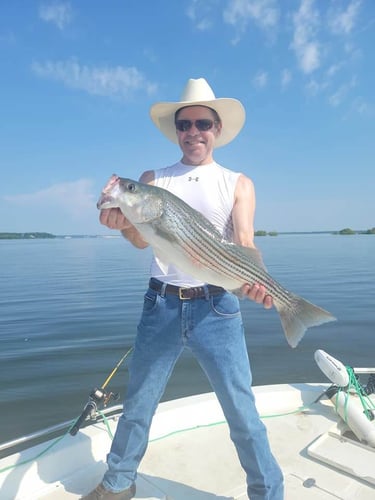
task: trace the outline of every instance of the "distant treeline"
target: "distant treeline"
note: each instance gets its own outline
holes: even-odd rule
[[[334,233],[335,234],[345,235],[362,234],[375,234],[375,227],[371,228],[373,229],[368,229],[363,231],[361,230],[354,230],[350,228],[345,228],[339,231]]]
[[[10,233],[2,232],[4,233],[0,233],[0,239],[47,239],[56,238],[56,236],[52,234],[48,233],[41,232],[37,232],[15,233]]]
[[[266,235],[272,236],[276,236],[279,234],[275,231],[268,232],[263,230],[262,230],[258,230],[254,232],[255,236],[268,236]]]
[[[339,231],[317,231],[311,232],[305,231],[307,232],[283,232],[279,234],[326,234],[343,235],[366,234],[375,234],[375,227],[365,230],[354,230],[350,228],[345,228]],[[255,230],[255,236],[277,236],[279,233],[275,231],[268,232],[263,230]]]

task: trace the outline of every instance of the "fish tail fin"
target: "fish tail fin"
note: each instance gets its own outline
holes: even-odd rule
[[[296,347],[303,336],[307,328],[320,325],[329,322],[337,320],[331,313],[315,305],[296,295],[293,295],[290,304],[276,307],[280,315],[281,322],[288,342],[291,347]]]

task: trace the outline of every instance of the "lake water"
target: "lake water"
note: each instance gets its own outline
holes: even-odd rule
[[[102,385],[121,357],[133,344],[147,282],[151,254],[149,250],[137,251],[122,238],[89,238],[83,239],[25,240],[0,241],[0,422],[0,443],[78,416],[83,408],[93,387]],[[270,274],[287,288],[332,312],[339,321],[309,329],[297,349],[291,349],[286,343],[277,313],[245,300],[241,302],[255,384],[314,381],[327,381],[313,359],[315,350],[321,348],[350,366],[375,366],[375,235],[336,236],[327,234],[285,235],[257,238],[256,243],[262,252]],[[163,399],[170,399],[210,391],[207,380],[194,359],[186,352],[178,362]],[[126,362],[113,378],[108,388],[123,395],[127,380]]]

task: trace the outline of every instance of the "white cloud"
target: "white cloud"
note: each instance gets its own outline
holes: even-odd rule
[[[263,88],[267,85],[268,81],[268,75],[266,71],[261,70],[257,72],[257,73],[253,79],[253,85],[257,88]]]
[[[361,115],[368,115],[371,113],[371,109],[369,105],[362,96],[357,96],[354,100],[352,104],[352,107],[355,112]]]
[[[241,36],[245,31],[249,22],[253,22],[262,29],[267,30],[274,28],[278,24],[279,18],[279,11],[275,0],[229,0],[226,8],[223,13],[224,22],[233,26],[234,26],[237,32],[237,37],[233,43],[237,43]]]
[[[332,78],[333,77],[339,72],[343,65],[342,63],[334,63],[336,64],[332,64],[327,70],[326,73],[328,78]]]
[[[361,0],[352,0],[347,6],[347,8],[343,10],[338,7],[334,7],[330,9],[329,14],[329,18],[328,23],[332,33],[340,35],[342,34],[346,35],[350,33],[353,29],[356,20],[361,6]]]
[[[317,38],[317,33],[320,23],[320,19],[318,10],[314,8],[314,0],[302,0],[298,11],[293,14],[294,33],[292,47],[295,52],[299,66],[303,73],[309,74],[316,70],[320,65],[320,44]]]
[[[292,79],[292,77],[291,72],[287,69],[283,69],[281,73],[281,85],[284,90],[290,83]]]
[[[40,6],[39,11],[39,16],[43,21],[52,23],[56,25],[60,30],[64,30],[65,26],[69,24],[72,18],[72,10],[71,5],[67,2],[53,2],[55,3],[44,4]]]
[[[343,63],[337,63],[329,66],[325,72],[321,74],[319,78],[311,78],[308,82],[305,87],[308,93],[312,96],[316,96],[324,91],[328,91],[329,88],[332,88],[334,79],[337,74],[343,67]]]
[[[75,216],[80,215],[89,211],[92,212],[95,207],[96,200],[92,192],[93,182],[88,179],[80,179],[76,181],[56,184],[33,193],[29,193],[14,195],[7,195],[2,197],[5,202],[13,205],[25,207],[33,207],[44,208],[47,210],[61,209],[66,213]]]
[[[357,61],[361,60],[362,56],[362,52],[361,49],[356,46],[350,41],[346,41],[343,46],[344,52],[345,54],[353,60]]]
[[[68,87],[83,90],[90,94],[97,95],[115,97],[123,99],[129,98],[132,93],[140,90],[152,95],[156,88],[156,85],[148,82],[141,72],[135,67],[125,67],[121,66],[111,67],[90,67],[85,65],[81,65],[75,59],[65,61],[48,61],[43,63],[35,62],[32,65],[32,70],[37,76],[62,82]]]
[[[185,13],[194,24],[196,29],[200,31],[206,31],[213,27],[213,20],[212,18],[214,12],[217,8],[217,0],[192,0]]]
[[[316,79],[310,79],[305,88],[310,96],[315,96],[326,90],[329,86],[329,84],[328,80],[317,81]]]
[[[355,87],[357,84],[356,78],[354,77],[353,77],[350,82],[347,83],[340,86],[337,91],[330,95],[328,101],[330,105],[334,107],[338,107],[344,101],[351,89]]]

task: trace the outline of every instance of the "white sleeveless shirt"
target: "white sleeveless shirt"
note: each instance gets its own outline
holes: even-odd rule
[[[240,174],[229,170],[214,162],[210,164],[199,166],[190,166],[179,162],[171,166],[154,171],[154,184],[171,192],[200,212],[214,225],[225,238],[231,241],[233,237],[232,208],[233,209],[235,188]],[[151,266],[151,275],[160,280],[178,286],[188,287],[199,286],[203,283],[184,273],[170,263],[166,272],[160,267],[156,258],[154,256]]]

